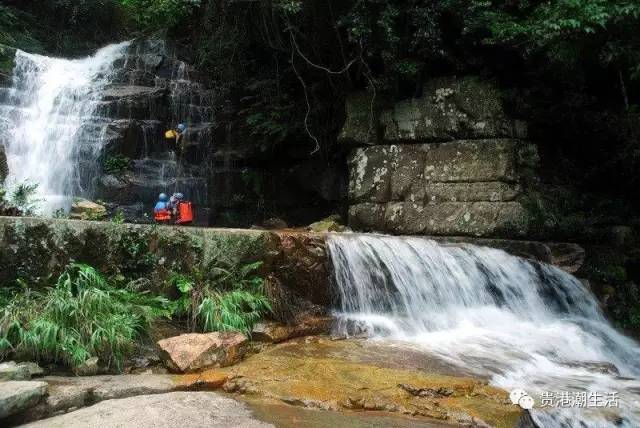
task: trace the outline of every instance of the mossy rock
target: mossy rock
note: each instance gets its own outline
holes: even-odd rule
[[[11,79],[13,69],[15,65],[15,57],[16,49],[5,45],[0,44],[0,84],[7,84]],[[1,158],[0,161],[0,178],[2,178],[2,171]]]

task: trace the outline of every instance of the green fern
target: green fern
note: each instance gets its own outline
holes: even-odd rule
[[[219,258],[210,263],[198,266],[191,277],[180,274],[172,275],[170,281],[179,291],[181,296],[175,303],[175,315],[187,317],[190,330],[197,329],[208,332],[213,331],[239,331],[249,335],[257,322],[272,310],[271,306],[264,293],[262,278],[256,273],[262,265],[262,261],[243,265],[225,262]]]
[[[110,284],[91,266],[80,264],[71,264],[59,278],[54,287],[43,293],[24,292],[16,293],[2,312],[0,320],[1,335],[0,344],[0,353],[12,353],[42,362],[56,362],[75,368],[96,355],[105,366],[121,369],[123,360],[137,338],[146,333],[151,322],[160,317],[169,317],[173,307],[167,299],[129,288],[117,289]]]

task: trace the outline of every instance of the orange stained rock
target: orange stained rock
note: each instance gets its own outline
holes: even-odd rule
[[[220,388],[226,381],[229,376],[218,369],[211,369],[202,372],[189,374],[177,375],[174,376],[174,380],[180,389],[191,390],[197,389],[198,390],[214,390]]]

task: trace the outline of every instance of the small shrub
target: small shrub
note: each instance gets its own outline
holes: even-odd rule
[[[125,219],[124,212],[121,210],[117,210],[115,214],[111,217],[110,221],[115,224],[123,224],[125,223]]]
[[[130,230],[122,235],[119,244],[119,252],[122,258],[120,269],[121,273],[129,277],[138,277],[147,273],[152,269],[156,262],[156,258],[149,248],[149,238],[153,233],[149,232]]]
[[[132,164],[130,158],[123,155],[114,155],[106,158],[103,165],[103,169],[105,173],[119,176],[130,170],[131,170]]]

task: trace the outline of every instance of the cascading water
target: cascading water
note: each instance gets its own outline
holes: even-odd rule
[[[371,336],[388,340],[395,345],[417,347],[477,375],[489,378],[492,384],[508,390],[523,388],[538,404],[532,411],[533,418],[540,427],[640,427],[640,347],[634,342],[615,331],[604,318],[595,300],[576,278],[552,266],[527,261],[493,249],[471,246],[446,246],[421,238],[366,235],[336,236],[329,238],[329,246],[339,298],[338,327],[343,334],[364,329]],[[549,400],[543,408],[544,398],[565,394],[571,397],[588,396],[591,406],[582,406],[574,402],[567,408]]]
[[[37,184],[37,196],[40,200],[39,209],[43,214],[52,213],[61,208],[68,209],[72,196],[90,196],[91,186],[97,168],[96,162],[102,150],[108,120],[97,115],[103,89],[110,82],[116,61],[124,56],[129,41],[101,48],[95,55],[83,59],[69,60],[30,54],[20,51],[16,53],[16,63],[13,76],[13,84],[0,108],[0,130],[5,136],[6,153],[9,170],[6,186],[11,187],[22,183]]]

